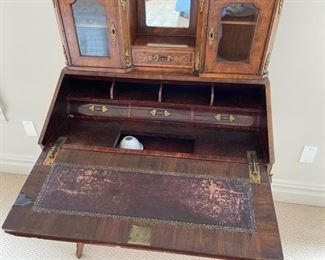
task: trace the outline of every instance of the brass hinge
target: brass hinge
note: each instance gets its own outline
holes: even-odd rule
[[[270,62],[271,57],[271,53],[269,53],[268,52],[267,57],[264,64],[263,71],[262,70],[263,75],[267,74],[268,73],[268,69]]]
[[[64,143],[67,139],[67,137],[59,137],[55,143],[50,149],[44,161],[43,160],[43,165],[48,166],[52,166],[55,161],[57,155],[60,148]]]
[[[139,245],[150,246],[151,244],[151,238],[152,228],[150,227],[140,226],[132,225],[129,232],[128,244],[134,244]]]
[[[247,151],[247,156],[249,171],[249,175],[250,183],[260,184],[261,183],[261,179],[260,168],[257,157],[257,155],[256,151]]]
[[[126,9],[127,0],[120,0],[120,3],[123,10],[127,10]]]
[[[200,13],[202,13],[204,9],[205,0],[200,0]]]
[[[284,0],[280,0],[279,2],[278,15],[280,15],[282,11],[284,4]]]
[[[132,68],[132,61],[128,51],[126,49],[125,54],[124,61],[126,69],[127,68]]]

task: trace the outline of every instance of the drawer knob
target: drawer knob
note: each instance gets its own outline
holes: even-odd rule
[[[98,106],[92,105],[87,108],[92,112],[99,111],[105,113],[109,110],[108,109],[106,106]]]
[[[155,55],[153,55],[153,59],[158,62],[172,62],[174,61],[174,57],[170,55],[164,56],[157,54]]]
[[[162,116],[167,117],[171,115],[170,112],[169,112],[166,110],[162,110],[160,111],[156,109],[154,109],[150,111],[150,113],[153,117],[158,116]]]
[[[235,116],[231,115],[228,116],[228,115],[217,114],[215,117],[215,118],[218,122],[223,121],[227,121],[234,122],[237,118]]]

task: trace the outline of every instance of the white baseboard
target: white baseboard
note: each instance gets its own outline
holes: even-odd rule
[[[0,172],[10,173],[17,174],[29,174],[31,170],[37,159],[37,156],[16,155],[14,154],[0,154]]]
[[[314,206],[325,207],[325,187],[323,186],[308,183],[308,184],[303,183],[277,179],[274,179],[272,185],[273,197],[275,201],[291,203],[301,204]]]
[[[272,185],[273,196],[275,201],[308,205],[325,207],[325,187],[312,184],[307,184],[278,179],[274,179]],[[33,166],[37,159],[37,157],[35,156],[15,155],[11,154],[0,154],[0,172],[12,173],[17,174],[29,174]]]

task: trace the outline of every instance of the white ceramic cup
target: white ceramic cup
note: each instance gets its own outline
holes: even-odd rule
[[[127,149],[139,150],[143,150],[143,146],[136,137],[130,136],[126,136],[120,141],[119,146],[120,148]]]

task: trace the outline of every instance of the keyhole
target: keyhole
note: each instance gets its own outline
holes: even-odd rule
[[[112,29],[112,34],[115,35],[115,29]]]
[[[210,37],[212,40],[213,36],[213,33],[210,33]]]

